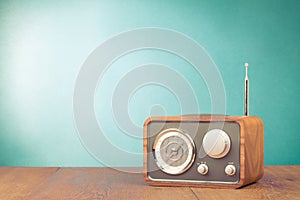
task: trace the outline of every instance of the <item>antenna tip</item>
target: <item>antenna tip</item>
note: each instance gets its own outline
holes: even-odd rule
[[[247,63],[244,64],[246,68],[247,67],[250,65]]]

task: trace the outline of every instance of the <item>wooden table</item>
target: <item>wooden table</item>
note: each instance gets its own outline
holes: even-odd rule
[[[60,168],[56,167],[50,168],[0,167],[0,200],[19,199],[108,199],[154,199],[158,200],[163,199],[186,199],[190,200],[203,199],[289,199],[300,199],[300,165],[296,166],[269,166],[265,168],[265,175],[261,180],[254,184],[245,187],[241,189],[216,189],[200,188],[178,187],[156,187],[147,185],[144,181],[142,174],[135,174],[120,172],[116,170],[107,168]]]

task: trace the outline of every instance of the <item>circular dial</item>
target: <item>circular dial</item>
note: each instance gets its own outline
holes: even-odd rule
[[[228,137],[227,133],[220,129],[212,129],[206,133],[203,139],[203,143],[202,144],[203,148],[207,155],[208,155],[213,158],[221,158],[227,155],[230,149],[230,144],[231,146],[229,135]]]
[[[195,145],[191,137],[187,134],[177,129],[167,129],[158,134],[153,146],[154,151],[155,155],[155,160],[158,167],[164,172],[168,174],[177,175],[185,172],[191,166],[194,161],[195,155]]]

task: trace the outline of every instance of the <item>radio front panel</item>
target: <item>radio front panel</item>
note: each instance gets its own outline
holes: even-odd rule
[[[161,182],[169,182],[206,183],[211,183],[234,184],[238,183],[240,178],[240,127],[238,123],[232,122],[213,122],[191,121],[152,121],[147,126],[147,147],[148,151],[147,156],[147,175],[149,180]]]

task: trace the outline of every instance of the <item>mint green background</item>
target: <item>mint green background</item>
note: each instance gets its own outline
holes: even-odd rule
[[[93,50],[105,40],[121,32],[144,27],[158,27],[170,29],[180,32],[192,38],[205,48],[217,65],[222,76],[227,96],[227,115],[243,115],[243,95],[244,61],[251,63],[249,69],[251,84],[251,115],[261,116],[265,124],[265,165],[300,164],[299,104],[300,98],[299,82],[300,62],[300,0],[263,0],[247,1],[241,0],[211,1],[128,1],[108,1],[77,1],[0,1],[0,165],[43,166],[104,166],[89,154],[81,143],[76,130],[73,118],[72,97],[76,77],[83,62]],[[153,62],[158,63],[165,63],[182,73],[187,79],[195,90],[200,103],[200,112],[210,113],[210,96],[202,78],[194,73],[193,69],[180,59],[164,52],[152,52],[142,51],[121,59],[107,75],[115,78],[113,81],[122,76],[120,65],[126,68],[136,64]],[[165,115],[181,115],[178,103],[173,95],[156,86],[147,86],[136,93],[129,103],[129,113],[135,123],[141,126],[148,115],[152,104],[159,103],[165,106]],[[112,155],[116,160],[109,165],[132,166],[142,166],[142,141],[119,140],[117,129],[112,138],[108,136],[114,144],[126,150],[141,154],[140,160],[132,161],[121,160],[117,155]],[[105,125],[114,130],[115,123]],[[100,105],[95,105],[97,114]],[[102,96],[96,92],[96,99]],[[157,95],[149,99],[152,94]],[[109,153],[109,149],[102,152]]]

